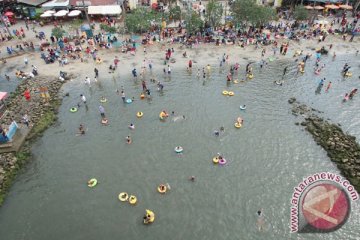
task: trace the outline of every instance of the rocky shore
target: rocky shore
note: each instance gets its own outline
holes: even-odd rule
[[[4,200],[6,193],[17,173],[26,162],[30,159],[31,155],[30,149],[32,141],[38,137],[52,124],[57,120],[58,107],[60,106],[62,98],[59,93],[62,86],[65,81],[59,81],[55,76],[38,76],[34,79],[22,80],[14,92],[12,92],[7,100],[7,113],[1,120],[1,126],[8,125],[14,120],[18,123],[22,123],[22,117],[27,114],[31,124],[29,126],[31,129],[20,151],[16,153],[8,153],[0,154],[0,206]],[[29,101],[24,98],[24,92],[29,89],[31,97]],[[72,76],[68,76],[66,80],[70,79]],[[46,98],[46,93],[48,93],[49,98]],[[26,127],[25,125],[21,127]]]
[[[333,124],[317,115],[321,112],[300,103],[295,98],[291,98],[287,101],[292,105],[292,114],[303,118],[303,122],[294,124],[304,126],[305,128],[312,136],[315,142],[324,149],[329,157],[337,166],[340,171],[356,189],[359,194],[360,190],[360,146],[357,142],[355,137],[344,133],[339,125]]]

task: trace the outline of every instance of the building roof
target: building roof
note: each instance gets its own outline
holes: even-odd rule
[[[22,3],[33,6],[37,6],[49,1],[50,0],[17,0],[18,3]]]
[[[100,6],[113,5],[117,5],[117,0],[84,0],[85,7],[86,6]],[[70,5],[73,6],[83,6],[83,4],[82,0],[70,0]]]

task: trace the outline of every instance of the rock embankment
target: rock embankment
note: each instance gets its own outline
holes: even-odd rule
[[[14,120],[18,123],[22,123],[22,118],[26,113],[30,121],[30,126],[31,130],[23,146],[18,153],[8,153],[0,154],[0,206],[3,201],[6,193],[18,171],[26,161],[31,157],[30,150],[31,141],[42,134],[49,126],[57,120],[56,114],[61,103],[62,97],[59,92],[64,82],[60,81],[55,76],[37,76],[35,79],[21,80],[22,81],[7,100],[7,113],[0,121],[1,125],[9,125]],[[30,99],[26,100],[23,93],[28,89],[30,92]],[[67,79],[71,77],[70,75]]]
[[[290,98],[288,101],[292,106],[292,114],[296,116],[301,116],[304,120],[299,124],[306,127],[305,128],[313,137],[314,141],[324,149],[329,157],[337,166],[340,171],[356,189],[359,194],[360,190],[360,146],[357,142],[355,137],[343,132],[339,125],[334,124],[316,115],[321,112],[300,103],[294,98]]]

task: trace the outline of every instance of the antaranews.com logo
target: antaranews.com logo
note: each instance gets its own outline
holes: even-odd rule
[[[314,174],[303,179],[294,190],[291,200],[290,225],[291,232],[305,233],[326,232],[331,232],[336,230],[345,224],[348,218],[351,208],[350,200],[355,201],[359,199],[358,194],[353,186],[346,179],[339,175],[327,172],[323,172]]]

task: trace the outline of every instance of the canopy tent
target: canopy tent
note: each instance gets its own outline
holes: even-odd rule
[[[68,13],[68,11],[66,10],[61,10],[57,12],[53,15],[56,17],[62,17],[67,15]]]
[[[348,5],[340,5],[338,6],[342,9],[348,10],[352,10],[354,8],[352,6]]]
[[[69,13],[68,14],[69,17],[73,17],[77,16],[81,14],[81,11],[77,10],[74,10]]]
[[[336,3],[340,3],[343,1],[341,0],[309,0],[309,2],[323,3],[330,4]]]
[[[315,9],[311,6],[308,5],[304,7],[305,9],[310,10]]]
[[[107,5],[105,6],[89,6],[88,9],[88,14],[101,15],[116,15],[121,14],[121,9],[119,5]]]
[[[333,4],[329,4],[331,5],[325,5],[325,8],[332,9],[339,9],[339,7]]]

